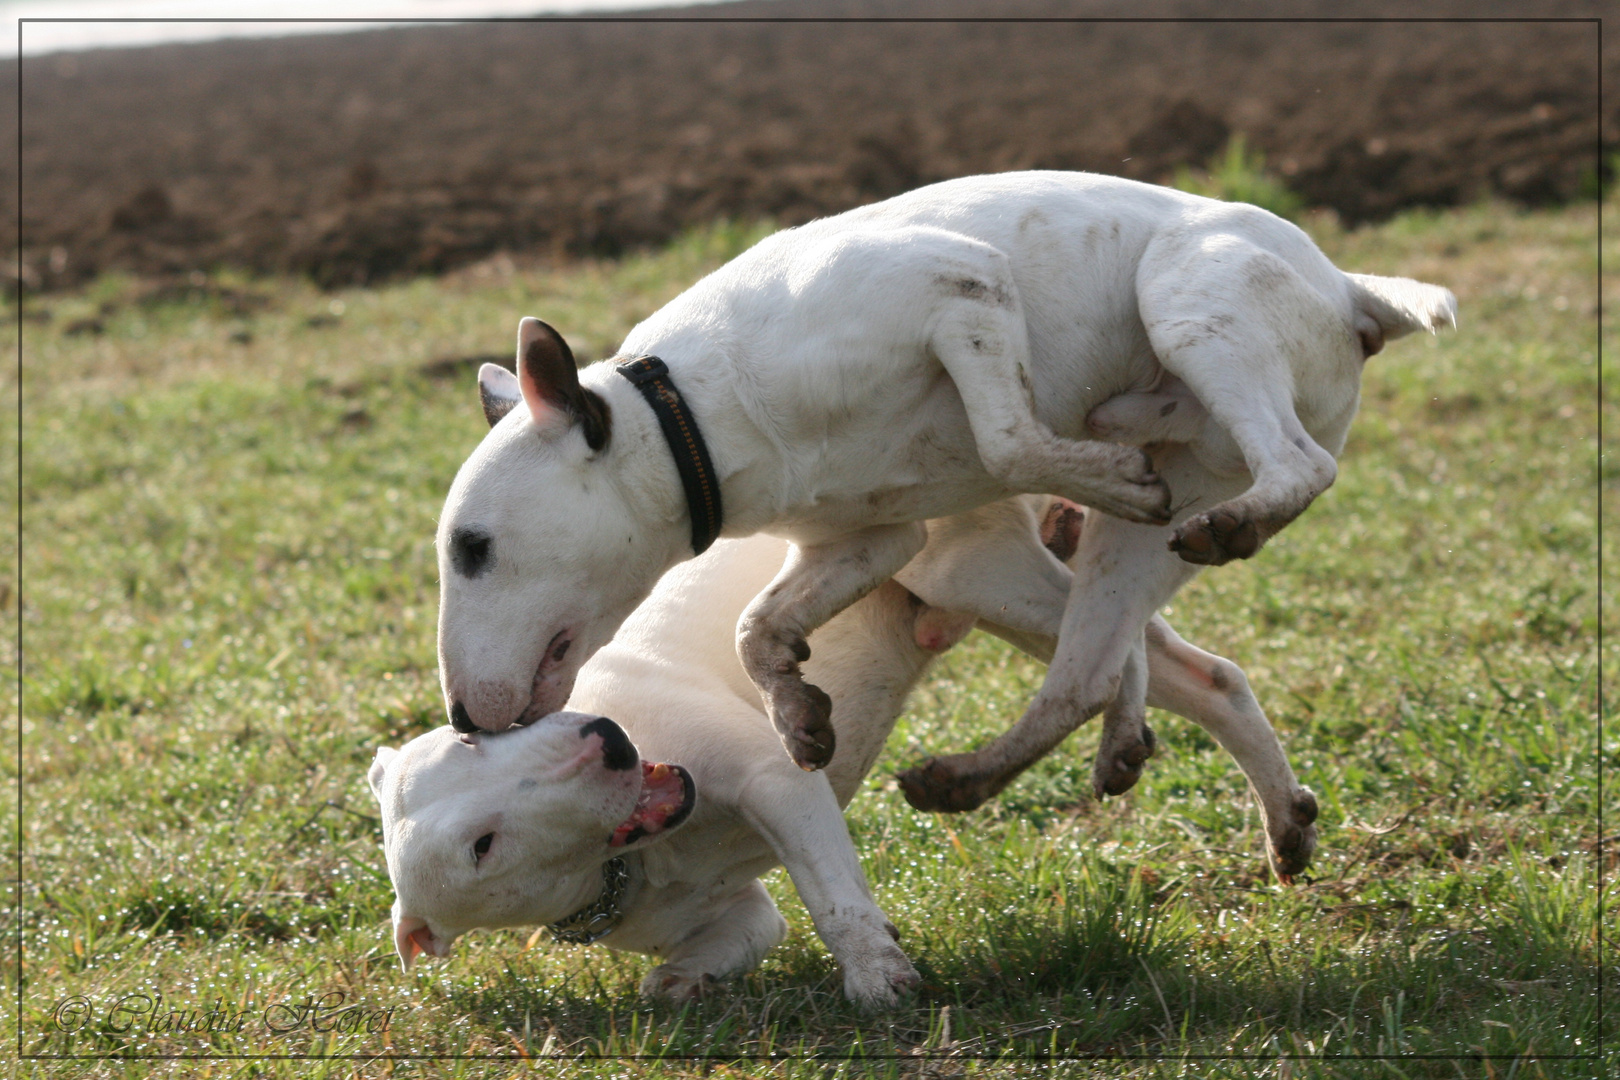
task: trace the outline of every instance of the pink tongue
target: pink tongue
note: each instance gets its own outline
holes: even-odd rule
[[[670,815],[679,810],[684,800],[685,786],[679,773],[667,765],[642,760],[643,788],[637,804],[630,816],[616,828],[609,842],[610,847],[622,846],[643,835],[655,834],[663,829]]]

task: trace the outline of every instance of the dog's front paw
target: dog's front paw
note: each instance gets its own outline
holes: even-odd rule
[[[639,991],[643,997],[663,999],[678,1003],[690,1002],[699,1000],[719,986],[718,981],[712,974],[681,969],[675,965],[666,964],[655,968],[640,982]]]
[[[844,990],[847,998],[865,1010],[882,1010],[897,1007],[902,996],[914,990],[921,982],[920,976],[904,953],[897,946],[887,945],[875,956],[857,966],[852,965],[846,968]]]
[[[795,677],[777,682],[767,700],[767,709],[788,753],[796,765],[808,772],[824,768],[832,759],[837,744],[831,721],[832,704],[829,696],[818,687]]]
[[[1087,445],[1096,448],[1101,474],[1087,491],[1075,493],[1084,496],[1076,500],[1092,508],[1129,521],[1154,525],[1168,524],[1172,516],[1170,491],[1164,480],[1155,472],[1151,458],[1141,449],[1098,442]]]
[[[1140,780],[1144,764],[1155,753],[1157,740],[1153,730],[1142,723],[1137,730],[1128,734],[1106,731],[1093,763],[1092,782],[1094,796],[1100,800],[1106,796],[1119,796],[1130,790]]]
[[[1302,787],[1292,800],[1288,812],[1281,821],[1268,821],[1268,852],[1273,870],[1283,884],[1292,884],[1294,875],[1302,872],[1309,864],[1314,853],[1317,837],[1314,822],[1319,814],[1314,792]]]
[[[992,778],[963,767],[962,762],[971,755],[954,755],[941,758],[931,758],[917,766],[896,775],[907,802],[918,810],[929,812],[963,812],[975,809],[1000,790],[1001,785]]]
[[[1197,515],[1183,522],[1168,542],[1168,547],[1185,561],[1201,565],[1221,565],[1235,558],[1250,558],[1262,545],[1261,533],[1254,521],[1222,507],[1217,507],[1208,512]]]
[[[747,672],[764,699],[766,710],[790,757],[802,770],[813,771],[825,767],[833,757],[836,741],[831,721],[832,702],[820,688],[803,681],[799,665],[810,657],[810,647],[802,635],[778,633],[770,629],[763,620],[749,621],[746,616],[738,631],[738,654]]]

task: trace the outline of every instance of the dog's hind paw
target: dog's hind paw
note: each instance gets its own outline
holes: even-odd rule
[[[1283,884],[1292,884],[1294,875],[1302,872],[1309,864],[1314,853],[1317,837],[1314,822],[1319,814],[1314,792],[1302,787],[1292,800],[1286,819],[1280,822],[1268,821],[1268,852],[1273,870]]]
[[[1093,793],[1099,800],[1106,796],[1119,796],[1129,791],[1140,779],[1145,763],[1156,751],[1157,739],[1151,728],[1142,723],[1139,735],[1110,737],[1114,732],[1107,732],[1094,760],[1092,775]]]
[[[1002,786],[989,777],[972,773],[952,763],[970,755],[956,755],[943,758],[931,758],[917,766],[901,772],[896,776],[906,800],[916,809],[927,812],[963,812],[975,809],[999,791]]]
[[[1255,522],[1227,509],[1217,507],[1209,511],[1195,516],[1183,522],[1168,542],[1169,550],[1178,554],[1184,561],[1201,565],[1221,565],[1235,558],[1249,558],[1261,547],[1263,539]]]
[[[832,705],[830,697],[817,686],[796,678],[779,681],[768,701],[768,711],[790,757],[802,770],[813,771],[823,768],[832,760],[836,746],[836,739],[831,720]]]

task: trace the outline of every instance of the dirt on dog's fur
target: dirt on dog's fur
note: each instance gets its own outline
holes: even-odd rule
[[[24,279],[35,285],[69,284],[111,267],[154,274],[220,264],[307,273],[328,286],[448,269],[500,251],[608,254],[661,241],[720,214],[800,222],[951,176],[1034,167],[1085,169],[1163,181],[1180,165],[1204,163],[1239,132],[1309,204],[1333,207],[1349,222],[1380,218],[1404,206],[1453,204],[1491,191],[1532,203],[1569,199],[1595,184],[1600,138],[1610,153],[1620,140],[1620,111],[1598,117],[1598,67],[1619,83],[1615,48],[1599,61],[1595,23],[1082,23],[724,22],[717,18],[983,15],[983,5],[932,0],[786,0],[692,8],[705,21],[496,24],[395,28],[360,33],[47,55],[22,61]],[[1264,5],[1192,0],[1126,6],[1097,0],[1016,0],[995,6],[998,16],[1236,16],[1273,14]],[[1383,14],[1522,18],[1524,5],[1506,0],[1437,0],[1420,10],[1313,0],[1288,6],[1289,17]],[[0,163],[0,245],[16,247],[15,174]],[[1592,2],[1555,0],[1537,6],[1537,16],[1595,16]],[[18,62],[0,63],[0,84],[18,85]]]

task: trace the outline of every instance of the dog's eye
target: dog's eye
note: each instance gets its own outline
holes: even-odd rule
[[[470,578],[476,578],[489,569],[492,559],[493,538],[487,534],[468,528],[459,528],[453,531],[450,542],[450,551],[452,566],[461,575]]]
[[[478,838],[474,844],[473,849],[475,856],[475,862],[487,854],[490,849],[494,837],[494,833],[488,833]]]

